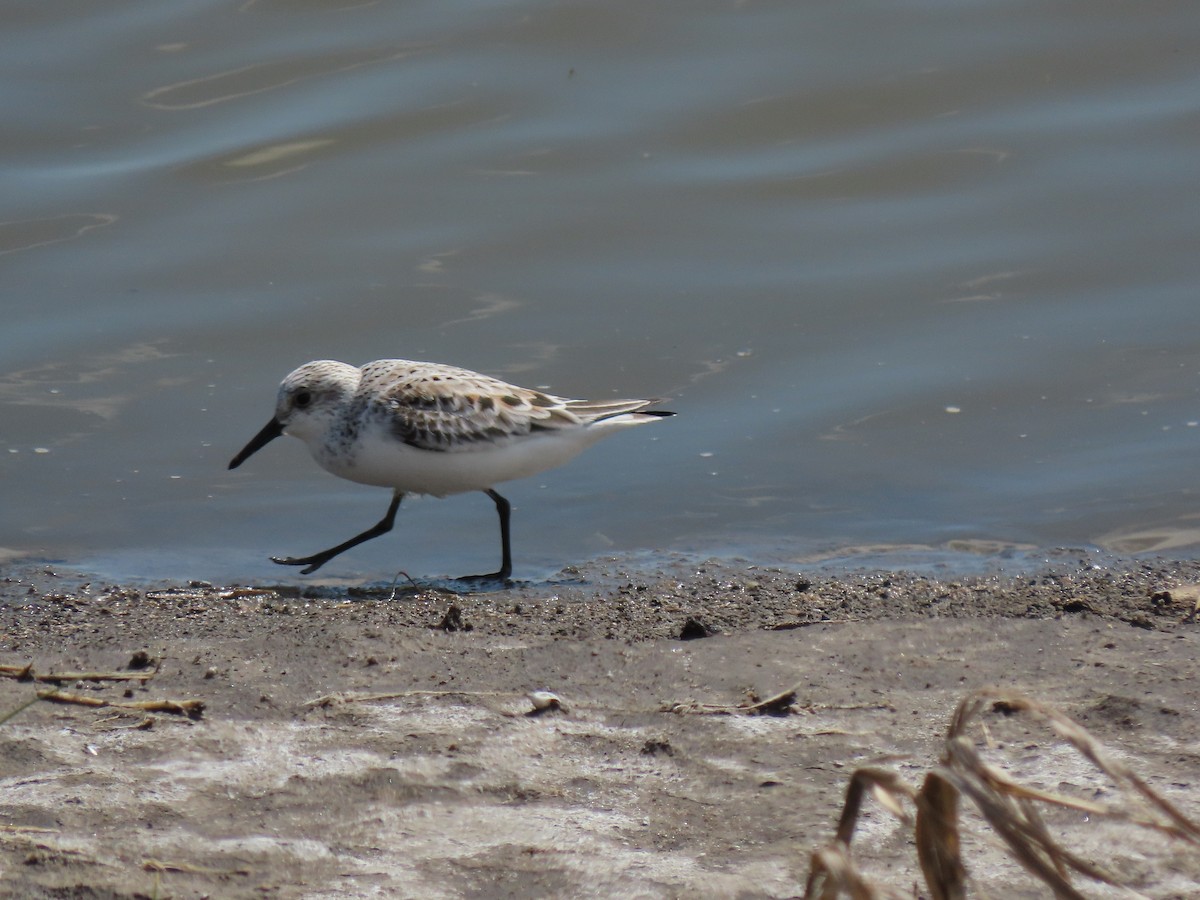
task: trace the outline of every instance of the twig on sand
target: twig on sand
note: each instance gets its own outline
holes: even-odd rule
[[[508,697],[519,696],[513,692],[496,691],[436,690],[421,689],[407,691],[357,694],[353,693],[340,693],[322,696],[307,702],[305,706],[326,708],[342,704],[384,701],[420,697],[446,697],[467,698],[490,697]],[[533,708],[520,714],[535,718],[548,712],[560,712],[565,713],[569,711],[558,695],[548,691],[532,691],[525,694]],[[517,716],[517,713],[504,711],[499,714],[506,716]]]
[[[153,670],[145,672],[69,672],[40,674],[34,671],[32,663],[24,666],[0,665],[0,676],[13,678],[19,681],[33,681],[55,683],[70,681],[82,681],[147,682],[158,673],[157,665]]]
[[[144,859],[141,865],[144,870],[161,873],[170,872],[177,872],[181,873],[222,876],[227,875],[247,875],[251,874],[250,870],[244,868],[228,869],[199,866],[183,862],[173,862],[150,859]]]
[[[347,692],[324,695],[307,702],[306,707],[328,707],[340,704],[384,701],[389,700],[420,696],[443,697],[506,696],[511,696],[513,692],[450,690],[410,690],[406,691],[373,693],[359,693]]]
[[[165,699],[121,702],[80,695],[57,690],[41,690],[36,693],[38,699],[59,703],[99,708],[131,709],[146,712],[159,712],[183,715],[193,719],[201,718],[205,706],[204,701],[197,699],[191,699],[179,701]]]
[[[692,701],[684,701],[667,704],[659,709],[664,712],[719,715],[746,713],[752,715],[787,715],[793,713],[799,686],[798,685],[763,699],[752,696],[749,702],[734,705],[714,704],[705,704]]]

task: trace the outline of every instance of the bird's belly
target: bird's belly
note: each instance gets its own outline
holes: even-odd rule
[[[324,459],[318,456],[316,461],[333,474],[360,483],[393,488],[404,492],[439,496],[486,489],[505,481],[526,477],[563,464],[583,450],[589,442],[581,439],[583,434],[558,432],[497,444],[488,444],[477,448],[442,451],[423,450],[397,441],[381,442],[362,442],[352,454]]]

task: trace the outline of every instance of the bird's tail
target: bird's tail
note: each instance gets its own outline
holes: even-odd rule
[[[651,417],[660,418],[672,416],[674,412],[659,410],[650,410],[646,408],[665,401],[658,398],[653,399],[619,400],[572,400],[565,404],[568,409],[586,423],[590,424],[623,415],[634,414]]]

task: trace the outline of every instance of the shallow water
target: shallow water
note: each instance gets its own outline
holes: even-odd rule
[[[0,10],[4,117],[0,267],[7,327],[0,333],[0,547],[121,577],[279,578],[265,556],[322,550],[377,521],[388,495],[320,472],[297,441],[276,442],[233,474],[226,462],[269,417],[278,379],[304,360],[403,357],[452,362],[571,396],[668,396],[679,417],[614,438],[563,469],[510,485],[518,575],[531,577],[598,554],[653,550],[811,560],[868,548],[994,554],[999,548],[1074,545],[1193,554],[1200,538],[1192,481],[1200,435],[1200,272],[1196,96],[1200,96],[1200,6],[1172,3],[958,4],[608,3],[61,3]],[[343,556],[320,574],[351,579],[475,571],[494,564],[498,541],[488,498],[406,502],[395,533]]]

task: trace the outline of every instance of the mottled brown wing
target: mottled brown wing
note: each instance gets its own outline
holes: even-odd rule
[[[391,384],[377,396],[380,403],[385,404],[393,434],[405,443],[418,448],[433,451],[461,450],[525,435],[533,431],[580,426],[584,421],[568,408],[565,399],[514,386],[480,374],[452,367],[422,364],[407,370],[393,368],[385,374]],[[362,386],[375,379],[369,366],[364,368]]]

